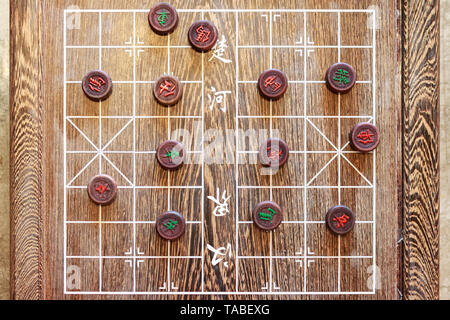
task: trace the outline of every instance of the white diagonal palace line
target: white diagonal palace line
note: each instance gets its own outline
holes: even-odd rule
[[[67,117],[67,121],[82,135],[95,149],[96,150],[98,151],[98,147],[91,141],[83,131],[68,118]]]
[[[69,186],[84,172],[97,157],[99,157],[100,154],[96,154],[81,170],[82,171],[79,171],[67,185]]]
[[[103,146],[102,151],[103,151],[113,142],[132,122],[133,124],[133,119],[130,119],[118,132],[108,143]]]
[[[338,157],[338,154],[337,154],[335,155],[334,155],[332,159],[315,175],[307,184],[308,187],[323,171]]]
[[[311,127],[312,125],[313,127],[329,144],[337,151],[338,151],[338,149],[326,136],[317,126],[306,117],[306,121],[310,123]]]
[[[368,186],[372,186],[372,183],[357,169],[353,164],[345,155],[341,153],[342,158],[344,159],[352,166],[354,170],[358,172],[361,177],[370,185]]]
[[[102,154],[102,156],[116,171],[128,182],[131,187],[134,184],[120,171],[122,170],[119,170],[109,158],[104,154]]]

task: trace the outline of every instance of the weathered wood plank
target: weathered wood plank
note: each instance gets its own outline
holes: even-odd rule
[[[403,1],[403,140],[403,193],[404,253],[403,257],[404,297],[408,299],[439,299],[439,293],[439,55],[439,1],[417,1]]]
[[[43,297],[43,248],[44,244],[43,233],[43,215],[42,145],[43,140],[42,106],[43,88],[41,80],[43,63],[42,20],[43,22],[42,1],[13,1],[10,8],[11,18],[11,84],[10,88],[11,122],[11,225],[11,297],[15,299],[38,299]]]

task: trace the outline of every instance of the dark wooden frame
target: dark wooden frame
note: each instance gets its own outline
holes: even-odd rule
[[[402,15],[401,22],[402,50],[399,54],[402,61],[402,99],[400,127],[402,161],[399,165],[399,220],[403,227],[402,246],[399,259],[402,263],[399,272],[400,286],[404,299],[439,299],[439,293],[439,12],[439,1],[413,0],[399,0]],[[11,46],[10,92],[11,142],[10,158],[11,170],[11,299],[44,299],[46,276],[43,266],[45,259],[45,208],[43,164],[43,131],[44,127],[42,78],[43,72],[43,2],[38,0],[11,1]]]

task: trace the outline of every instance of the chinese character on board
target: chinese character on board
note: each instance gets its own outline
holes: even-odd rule
[[[215,58],[225,63],[229,63],[233,62],[229,59],[224,58],[225,49],[229,47],[228,46],[226,43],[227,41],[224,35],[222,35],[222,40],[220,40],[216,43],[212,49],[213,50],[213,54],[209,60],[210,61],[211,61]]]
[[[223,247],[216,249],[215,248],[208,244],[207,245],[207,249],[214,253],[214,255],[212,261],[212,265],[215,266],[221,262],[225,259],[228,254],[229,259],[230,258],[232,257],[231,246],[232,245],[228,243],[227,248]],[[224,265],[227,269],[228,267],[228,262],[226,261],[225,260]]]
[[[231,91],[217,91],[215,87],[211,87],[212,95],[208,93],[209,104],[210,102],[209,109],[212,110],[215,104],[219,105],[223,104],[223,106],[219,109],[223,112],[226,112],[227,108],[226,100],[226,96],[227,94],[231,94]]]
[[[209,196],[207,198],[212,201],[217,205],[214,209],[213,214],[216,216],[225,216],[228,212],[229,214],[228,203],[231,197],[232,196],[226,197],[226,193],[227,191],[225,190],[222,195],[222,199],[220,201],[220,192],[218,187],[217,191],[217,195],[216,198]]]

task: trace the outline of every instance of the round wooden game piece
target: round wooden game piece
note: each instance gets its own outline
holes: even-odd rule
[[[83,90],[87,97],[95,101],[99,101],[104,100],[111,94],[112,90],[112,80],[110,76],[106,72],[99,70],[94,70],[87,73],[84,77],[82,81],[82,86]]]
[[[156,223],[156,228],[158,233],[163,239],[168,240],[173,240],[177,239],[183,235],[185,231],[185,220],[183,216],[179,213],[174,211],[169,211],[162,214],[157,218]]]
[[[326,73],[326,82],[329,89],[335,93],[341,93],[341,94],[349,92],[356,83],[356,76],[357,78],[356,72],[352,66],[348,64],[344,63],[336,63],[329,68]]]
[[[283,140],[275,138],[271,138],[264,142],[261,146],[259,152],[259,159],[262,165],[266,167],[276,168],[285,165],[289,157],[289,149],[287,144]]]
[[[113,178],[107,175],[101,174],[103,175],[98,175],[93,177],[90,181],[87,188],[88,194],[91,200],[95,203],[99,205],[107,205],[113,202],[117,194],[117,185]]]
[[[355,222],[355,216],[351,209],[345,206],[340,205],[334,207],[329,210],[326,216],[326,221],[327,225],[331,231],[337,235],[342,235],[346,234],[352,230],[354,226]]]
[[[175,8],[171,5],[167,3],[162,2],[155,5],[150,11],[148,17],[149,23],[151,27],[154,32],[161,35],[165,35],[170,33],[174,31],[177,26],[179,21],[177,12]]]
[[[193,23],[190,27],[188,33],[188,38],[193,48],[199,51],[204,52],[209,51],[215,44],[218,38],[218,30],[212,22],[205,20],[201,20]]]
[[[276,100],[281,98],[285,93],[287,89],[288,85],[288,80],[286,76],[282,71],[275,69],[270,69],[263,72],[260,76],[258,82],[258,87],[260,92],[262,96],[268,99]]]
[[[183,91],[182,85],[179,79],[176,77],[168,75],[164,75],[157,80],[154,87],[153,92],[154,96],[161,105],[170,106],[174,105],[181,99]]]
[[[283,213],[281,207],[277,203],[270,201],[264,201],[257,204],[253,211],[253,220],[256,225],[261,229],[266,231],[270,231],[276,229],[281,223],[283,219]]]
[[[360,152],[366,153],[374,150],[379,145],[380,139],[380,134],[378,128],[370,123],[364,122],[356,125],[351,131],[349,135],[350,140],[350,144],[353,149]]]
[[[175,170],[179,168],[183,165],[184,161],[185,153],[184,146],[180,142],[173,140],[169,140],[162,143],[157,149],[156,154],[157,160],[162,167],[167,170]]]

